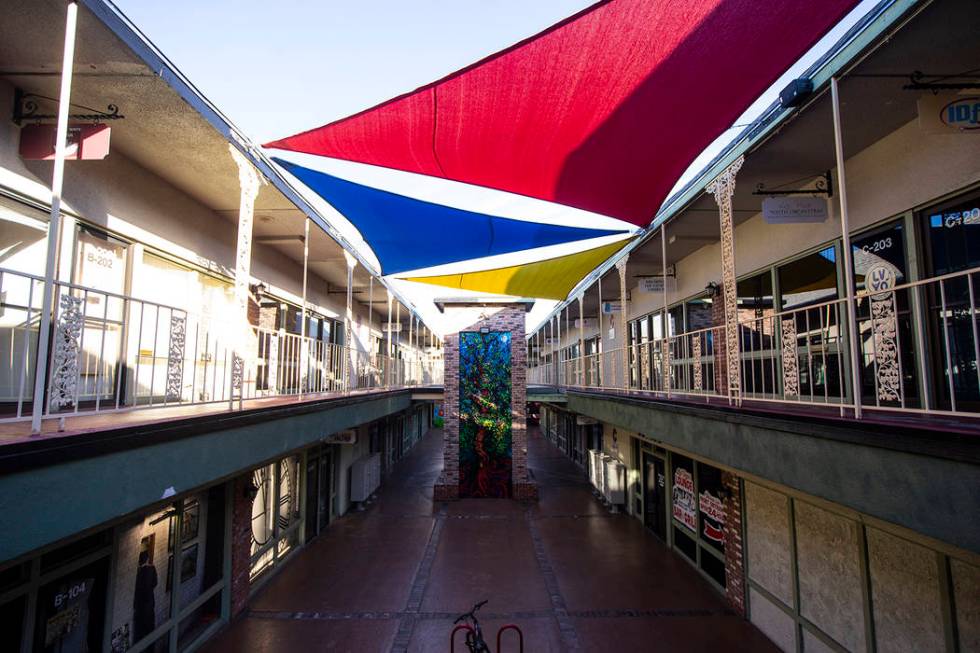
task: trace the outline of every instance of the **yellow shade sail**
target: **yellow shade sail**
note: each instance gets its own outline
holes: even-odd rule
[[[520,265],[466,273],[415,277],[405,277],[405,280],[448,287],[506,295],[547,299],[564,300],[577,283],[600,264],[626,245],[627,240],[621,240],[614,243],[572,254]]]

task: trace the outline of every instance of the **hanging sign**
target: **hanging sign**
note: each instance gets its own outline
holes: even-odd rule
[[[86,124],[82,125],[69,125],[67,134],[65,160],[102,160],[109,154],[110,127],[103,124]],[[19,154],[23,160],[52,160],[55,156],[56,134],[56,124],[29,124],[21,128]]]
[[[638,279],[638,291],[644,293],[664,293],[664,277],[660,276],[651,276],[649,277],[642,277]],[[666,288],[667,292],[675,292],[677,285],[676,277],[666,277]]]
[[[619,301],[612,301],[608,302],[603,302],[602,307],[602,313],[607,315],[616,313],[621,312],[622,308],[622,303]]]
[[[820,223],[826,221],[828,214],[828,207],[826,198],[805,196],[781,196],[764,198],[762,206],[764,219],[768,224]]]
[[[677,467],[674,472],[674,480],[672,492],[672,511],[673,517],[693,531],[697,533],[697,510],[695,498],[693,477],[689,471],[681,467]]]
[[[396,323],[388,322],[383,324],[383,331],[387,333],[392,332],[401,332],[403,329],[403,325]]]
[[[925,132],[932,133],[968,132],[980,133],[980,97],[974,96],[965,97],[951,94],[937,95],[929,95],[919,98],[917,105],[920,126]]]
[[[348,429],[328,435],[323,441],[326,444],[347,444],[349,445],[356,444],[357,440],[357,429]]]
[[[576,319],[574,325],[576,329],[582,328],[583,329],[592,329],[597,327],[597,318],[585,318],[583,319]]]
[[[723,503],[720,498],[706,491],[700,493],[699,500],[699,506],[702,516],[703,525],[704,525],[702,536],[719,544],[724,544],[724,538],[725,508]]]

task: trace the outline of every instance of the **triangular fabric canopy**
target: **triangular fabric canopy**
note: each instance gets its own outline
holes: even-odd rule
[[[751,103],[855,5],[858,0],[782,0],[768,3],[739,0],[609,0],[595,5],[522,42],[429,85],[337,122],[266,144],[270,147],[350,160],[451,179],[561,203],[645,226],[651,221],[671,187],[696,156],[735,121]]]
[[[474,272],[432,276],[408,277],[404,280],[448,287],[506,295],[547,299],[563,300],[579,281],[604,261],[625,246],[627,241],[623,240],[610,244],[576,253],[531,263]]]
[[[333,206],[358,229],[381,263],[383,275],[392,274],[450,263],[611,235],[628,233],[623,230],[603,230],[537,223],[486,215],[423,201],[365,186],[275,158],[277,162]]]

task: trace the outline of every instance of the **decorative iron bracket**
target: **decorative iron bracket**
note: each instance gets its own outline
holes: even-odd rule
[[[952,75],[928,75],[920,71],[914,71],[909,77],[909,83],[903,86],[903,90],[926,90],[936,92],[946,90],[961,90],[980,89],[980,78],[964,74]]]
[[[833,186],[831,173],[828,169],[816,182],[814,188],[808,189],[780,190],[776,190],[766,189],[761,181],[757,186],[752,195],[777,196],[806,195],[826,195],[828,198],[833,196]]]
[[[20,88],[15,90],[12,121],[19,126],[26,121],[38,124],[57,121],[57,114],[48,114],[38,113],[39,109],[38,101],[46,101],[57,104],[57,100],[49,97],[30,93],[25,94]],[[71,106],[86,110],[91,113],[70,113],[68,119],[75,121],[89,121],[97,124],[106,121],[125,119],[125,115],[120,115],[118,106],[114,104],[108,104],[105,112],[72,102]]]

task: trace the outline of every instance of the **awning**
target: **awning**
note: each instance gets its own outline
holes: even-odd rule
[[[273,159],[329,203],[356,227],[379,259],[383,275],[392,274],[450,263],[600,237],[628,233],[624,230],[592,229],[540,223],[486,215],[423,201],[365,186],[279,159]]]
[[[448,287],[506,295],[561,300],[565,299],[578,282],[600,264],[625,246],[627,241],[623,240],[614,243],[576,253],[526,264],[467,273],[416,277],[405,277],[405,280]]]
[[[432,175],[549,200],[643,225],[649,224],[666,195],[693,159],[731,124],[765,89],[853,7],[857,0],[784,0],[774,3],[727,0],[614,0],[601,2],[516,45],[431,84],[340,121],[265,145]]]

